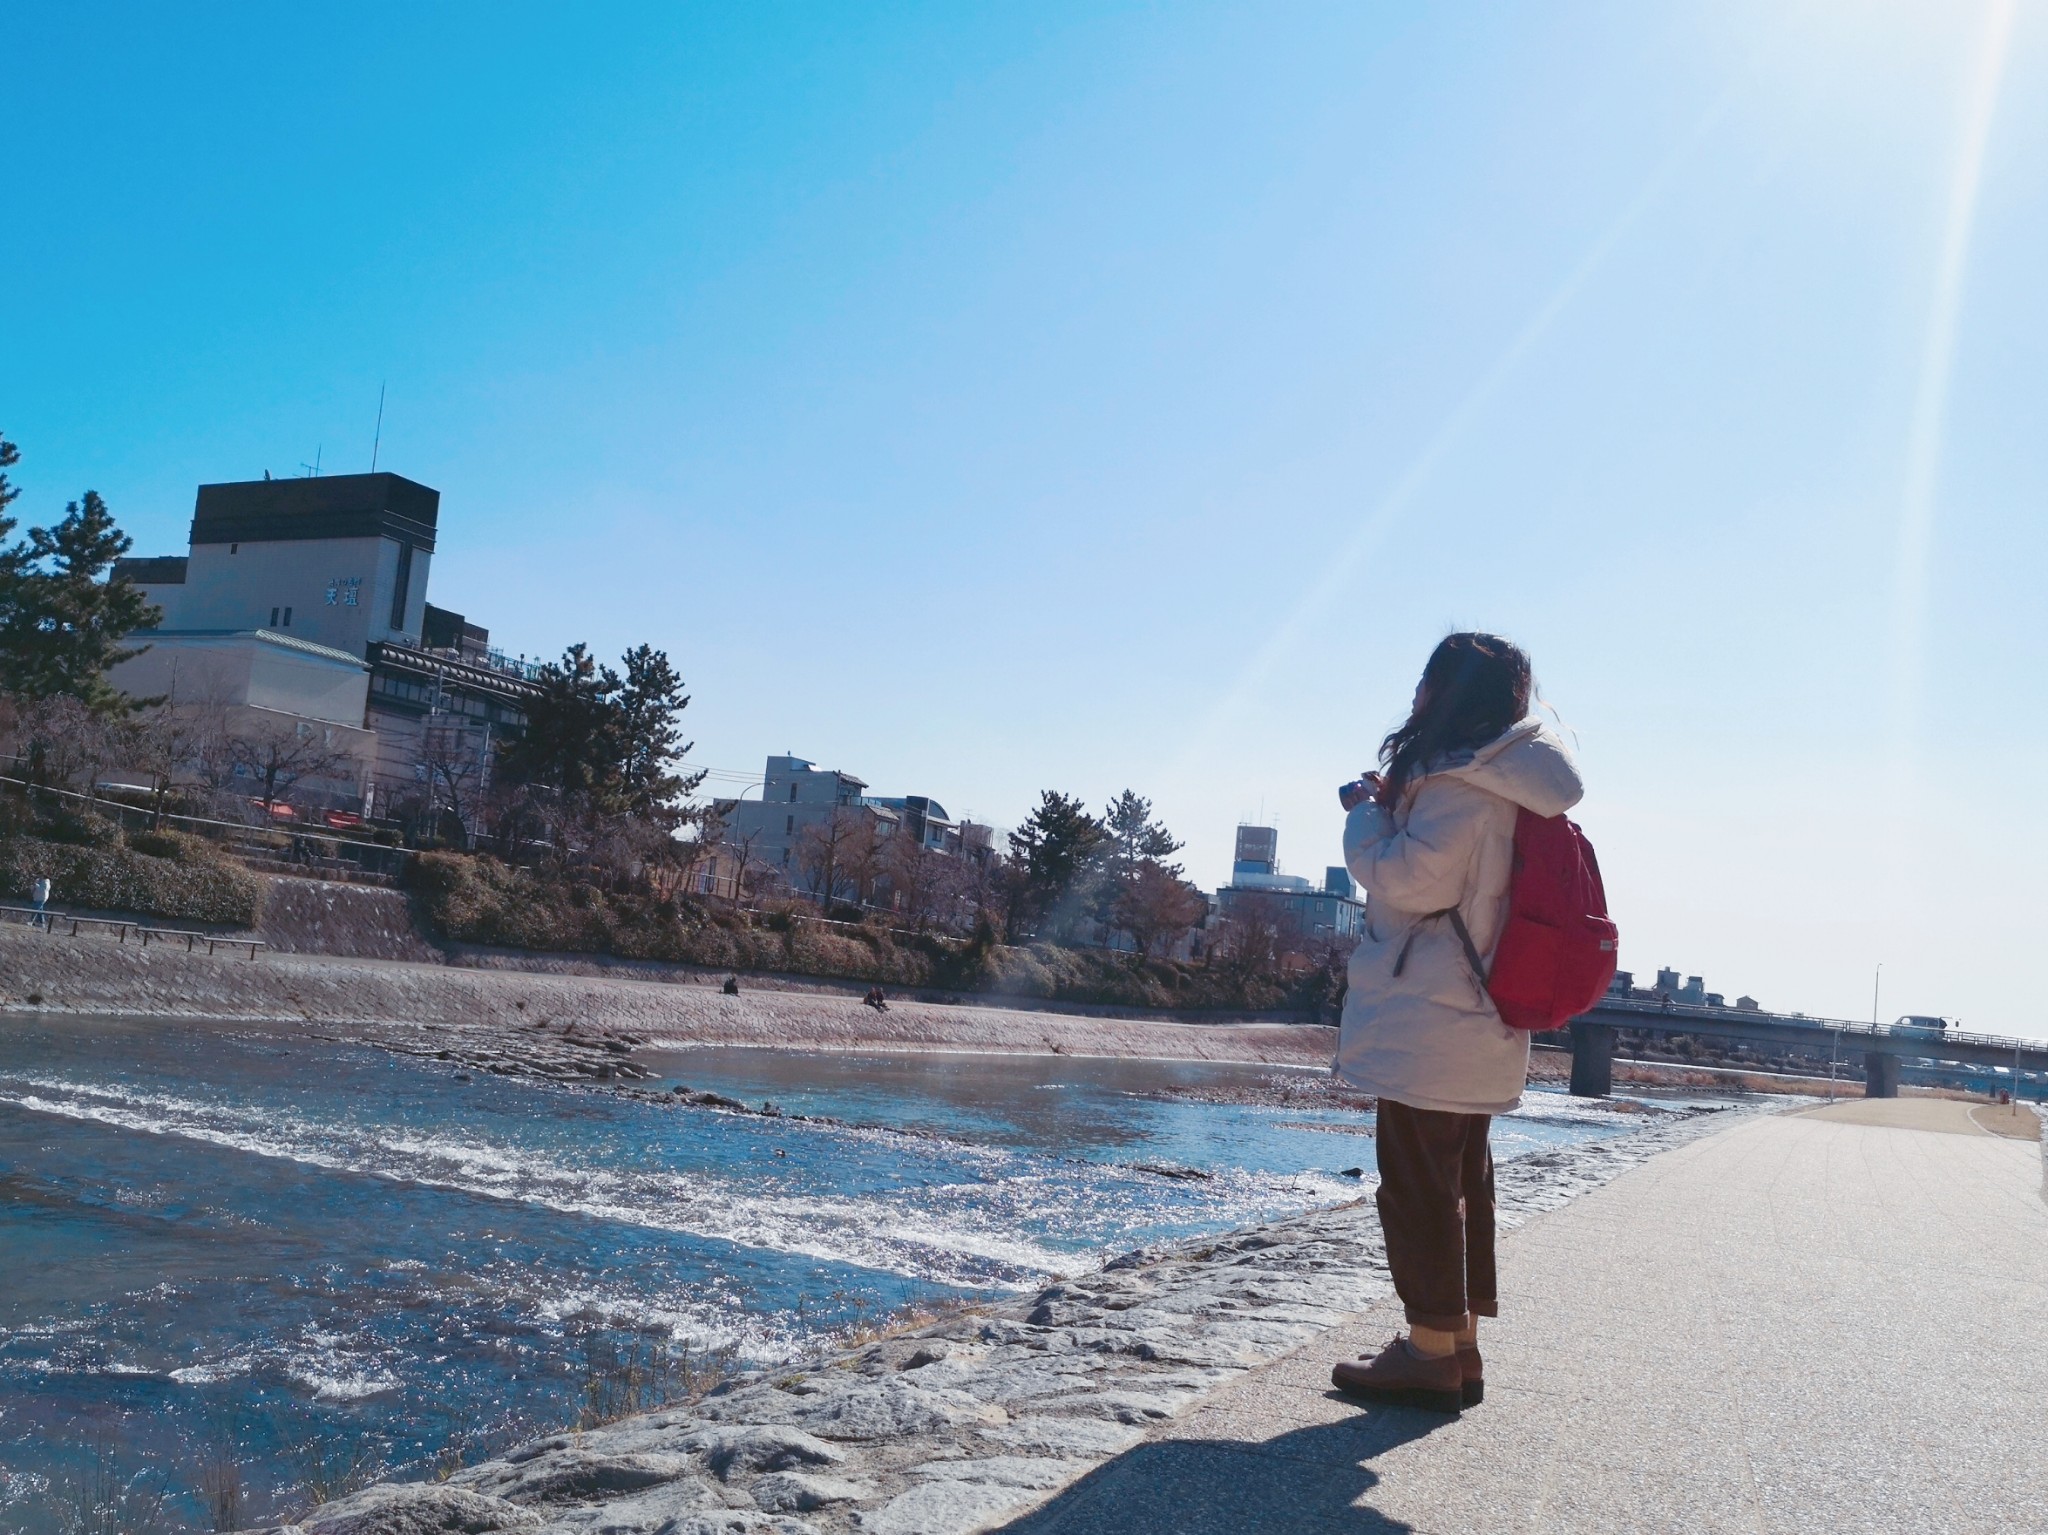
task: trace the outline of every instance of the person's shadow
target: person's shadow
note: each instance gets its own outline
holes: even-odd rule
[[[1452,1421],[1439,1415],[1374,1405],[1336,1423],[1302,1428],[1262,1441],[1175,1439],[1149,1440],[1104,1463],[1049,1502],[999,1528],[1002,1535],[1251,1535],[1257,1532],[1409,1532],[1415,1527],[1358,1504],[1381,1480],[1371,1461]]]

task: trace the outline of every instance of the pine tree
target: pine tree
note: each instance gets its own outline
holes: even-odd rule
[[[1128,788],[1106,807],[1103,824],[1106,830],[1102,875],[1091,892],[1094,917],[1106,926],[1130,928],[1119,913],[1133,902],[1135,887],[1154,873],[1177,882],[1182,872],[1179,865],[1165,862],[1184,845],[1153,818],[1151,802]]]
[[[0,671],[10,692],[27,699],[74,697],[101,714],[127,714],[135,705],[107,683],[106,671],[141,651],[124,645],[129,634],[157,623],[161,615],[126,579],[113,576],[114,562],[131,547],[131,540],[120,531],[101,496],[88,490],[54,528],[30,528],[25,541],[0,542]],[[20,492],[0,473],[0,540],[9,540],[18,522],[6,510]],[[14,444],[0,440],[0,468],[10,467],[20,459]]]
[[[702,783],[705,772],[680,773],[676,768],[695,744],[682,742],[680,716],[691,700],[666,654],[643,643],[621,657],[626,672],[614,703],[621,755],[618,790],[627,812],[666,823],[677,820],[679,803]]]
[[[20,599],[20,586],[27,569],[27,547],[10,541],[18,521],[8,513],[8,506],[20,496],[20,489],[12,483],[4,471],[20,461],[17,446],[0,433],[0,635],[4,635]]]
[[[682,803],[703,781],[704,773],[680,771],[680,760],[692,747],[681,739],[680,716],[691,700],[666,654],[643,644],[623,656],[624,676],[597,661],[580,642],[540,671],[538,696],[526,703],[526,731],[503,748],[499,760],[499,782],[512,788],[499,824],[509,849],[527,816],[536,815],[562,857],[579,849],[622,875],[657,868],[673,873],[678,860],[693,857],[703,841],[681,844],[676,835],[703,815]]]
[[[1119,884],[1127,884],[1135,877],[1139,865],[1147,862],[1156,864],[1167,873],[1176,876],[1182,872],[1180,866],[1164,862],[1185,845],[1152,817],[1152,803],[1127,788],[1106,810],[1103,823],[1109,839],[1108,854],[1111,870]]]
[[[580,641],[566,649],[560,662],[544,665],[538,678],[539,694],[525,705],[526,726],[522,735],[502,751],[501,772],[510,780],[572,796],[596,795],[612,785],[621,769],[623,754],[612,701],[622,684],[617,674],[597,661]]]
[[[1032,925],[1048,936],[1064,936],[1088,906],[1088,887],[1099,866],[1099,857],[1107,834],[1102,823],[1088,813],[1079,797],[1070,797],[1048,790],[1024,825],[1009,835],[1010,852],[1017,871],[1017,892],[1012,904],[1012,928]]]

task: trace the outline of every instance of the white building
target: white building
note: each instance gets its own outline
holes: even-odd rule
[[[824,833],[837,817],[842,824],[856,817],[879,838],[911,837],[932,851],[949,854],[987,849],[992,829],[952,818],[941,803],[926,795],[869,796],[866,781],[841,770],[821,769],[807,759],[784,755],[767,757],[760,797],[721,802],[723,854],[719,878],[730,881],[747,872],[768,871],[795,889],[810,888],[803,854],[806,833]],[[812,892],[835,897],[838,892]]]
[[[1282,873],[1277,858],[1277,829],[1242,824],[1238,828],[1231,881],[1216,892],[1219,912],[1227,919],[1246,897],[1256,895],[1277,905],[1287,921],[1304,936],[1321,939],[1347,939],[1363,934],[1365,903],[1357,897],[1349,871],[1340,866],[1326,867],[1320,888],[1304,877]]]
[[[433,763],[461,772],[460,759],[473,758],[465,785],[481,789],[495,736],[523,728],[529,669],[489,651],[487,632],[425,601],[437,534],[439,492],[392,473],[202,485],[198,490],[187,555],[123,559],[116,570],[163,612],[157,626],[133,637],[145,650],[110,673],[112,683],[133,697],[161,698],[176,708],[220,708],[231,730],[318,730],[345,762],[311,786],[328,802],[370,811],[433,792]]]

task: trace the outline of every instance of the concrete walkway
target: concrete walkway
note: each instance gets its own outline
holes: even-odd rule
[[[1456,1420],[1350,1404],[1327,1388],[1335,1359],[1376,1348],[1399,1327],[1397,1309],[1385,1307],[1228,1387],[1008,1529],[1018,1535],[1147,1535],[1151,1532],[1420,1531],[1431,1535],[1627,1531],[2048,1531],[2048,1223],[2039,1150],[2020,1141],[1798,1115],[1751,1120],[1664,1156],[1522,1229],[1502,1249],[1507,1316],[1487,1329],[1488,1400]]]

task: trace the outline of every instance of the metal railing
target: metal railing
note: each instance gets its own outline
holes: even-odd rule
[[[111,934],[124,944],[133,933],[145,949],[150,943],[171,944],[182,942],[188,952],[195,952],[203,943],[210,955],[218,948],[243,949],[252,961],[269,945],[262,940],[154,927],[127,919],[80,916],[22,906],[0,905],[0,920],[19,921],[55,936],[57,925],[67,925],[71,937],[95,930]]]
[[[1625,1011],[1659,1019],[1688,1018],[1749,1021],[1809,1028],[1847,1037],[1911,1039],[1933,1045],[1953,1043],[2010,1050],[2016,1046],[2028,1051],[2048,1048],[2048,1041],[1986,1034],[1956,1029],[1899,1028],[1893,1025],[1772,1012],[1767,1010],[1650,999],[1607,995],[1593,1009]]]
[[[15,775],[0,773],[0,784],[21,790],[25,794],[52,795],[82,804],[117,821],[125,830],[144,831],[155,829],[156,821],[224,845],[238,856],[289,858],[292,841],[313,839],[353,851],[359,855],[342,860],[368,873],[400,878],[414,851],[405,847],[348,837],[341,829],[308,822],[234,822],[170,811],[159,812],[104,793],[89,796],[81,791],[36,784]],[[267,835],[285,839],[281,846],[238,844],[237,839],[258,838]]]

